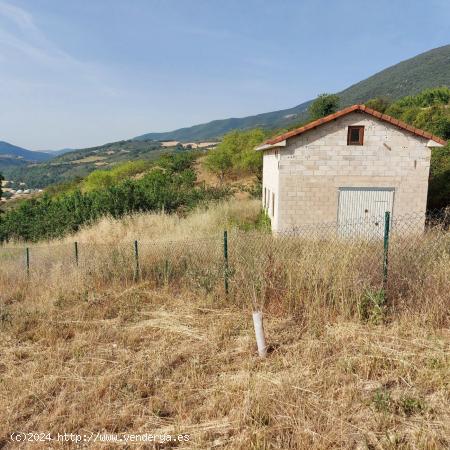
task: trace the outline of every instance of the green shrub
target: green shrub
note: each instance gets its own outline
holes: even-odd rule
[[[254,129],[245,131],[234,131],[225,135],[222,141],[215,149],[210,151],[205,160],[205,166],[211,171],[217,175],[222,182],[227,175],[233,173],[248,173],[256,175],[260,179],[262,176],[262,152],[256,152],[255,147],[262,143],[267,136],[266,132],[260,129]]]
[[[335,112],[339,109],[340,99],[339,95],[333,94],[329,94],[325,93],[319,95],[316,100],[312,102],[308,109],[309,117],[312,121],[326,116]]]
[[[103,178],[109,181],[103,187],[83,192],[79,189],[56,197],[45,194],[42,198],[22,201],[18,207],[7,212],[0,219],[0,241],[15,239],[29,241],[57,238],[76,231],[84,224],[91,223],[101,217],[107,215],[117,218],[134,212],[163,210],[169,213],[182,209],[191,209],[200,202],[227,196],[227,190],[197,187],[195,173],[190,167],[193,162],[193,158],[182,154],[176,154],[164,159],[160,168],[156,168],[139,180],[127,179],[118,183],[110,183],[111,178]],[[102,180],[102,176],[93,179]]]

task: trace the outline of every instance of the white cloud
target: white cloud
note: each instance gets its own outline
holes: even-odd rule
[[[106,95],[117,92],[115,88],[109,86],[104,76],[105,72],[99,65],[82,61],[72,56],[48,39],[45,34],[36,23],[31,13],[8,2],[0,0],[0,64],[4,65],[7,63],[22,68],[21,72],[26,80],[30,74],[39,70],[47,74],[50,80],[54,75],[59,75],[59,79],[68,85],[72,82],[87,84]],[[29,82],[34,83],[34,78]]]
[[[15,23],[20,27],[26,30],[35,30],[36,28],[34,24],[32,16],[26,11],[12,4],[8,3],[4,1],[0,1],[0,15],[8,18]]]

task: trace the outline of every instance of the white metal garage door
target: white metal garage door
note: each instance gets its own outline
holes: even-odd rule
[[[384,217],[386,211],[392,212],[394,197],[394,188],[339,188],[338,220],[340,232],[344,235],[363,235],[369,237],[383,236],[384,226]]]

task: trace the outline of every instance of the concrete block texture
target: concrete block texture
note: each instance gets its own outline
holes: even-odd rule
[[[265,189],[275,194],[275,204],[273,210],[272,225],[273,231],[280,231],[310,223],[336,221],[338,212],[338,188],[347,187],[395,188],[393,211],[394,216],[411,213],[424,213],[426,206],[430,160],[431,152],[427,145],[428,140],[361,112],[353,112],[334,121],[320,126],[301,135],[288,139],[286,147],[275,150],[268,150],[264,153],[263,174],[263,194]],[[354,125],[364,125],[364,141],[362,146],[347,145],[348,127]]]

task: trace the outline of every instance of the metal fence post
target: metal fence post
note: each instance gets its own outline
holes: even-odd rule
[[[384,240],[383,263],[383,296],[385,300],[388,277],[388,256],[389,244],[390,222],[390,212],[385,212],[384,236]]]
[[[223,249],[224,251],[224,283],[225,293],[228,294],[229,290],[228,277],[229,273],[228,258],[228,237],[227,230],[225,230],[224,233]]]
[[[167,259],[165,259],[164,272],[164,282],[167,286],[169,282],[169,260]]]
[[[79,258],[78,247],[78,243],[76,240],[74,243],[75,259],[76,266],[78,267],[79,263]]]
[[[135,264],[135,280],[137,280],[140,274],[139,255],[138,246],[138,242],[136,239],[134,242],[134,246]]]
[[[31,275],[30,274],[30,254],[28,246],[26,249],[26,262],[27,276]]]

